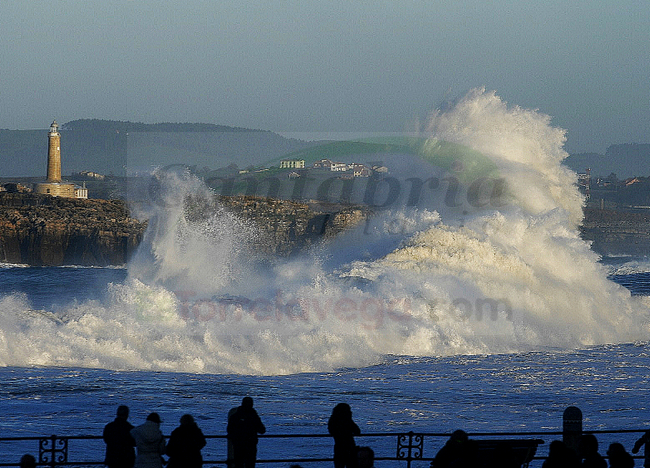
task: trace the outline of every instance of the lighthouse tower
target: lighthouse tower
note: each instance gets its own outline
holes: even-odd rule
[[[63,182],[61,176],[61,137],[59,131],[58,124],[54,120],[50,127],[48,137],[47,181],[35,185],[35,193],[45,194],[62,197],[74,198],[76,197],[74,184]]]
[[[54,183],[61,182],[61,163],[60,140],[60,135],[56,121],[54,120],[51,125],[49,130],[48,139],[49,139],[48,146],[47,178],[47,182]]]

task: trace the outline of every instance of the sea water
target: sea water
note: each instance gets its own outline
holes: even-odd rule
[[[125,268],[38,268],[10,265],[0,267],[0,377],[1,436],[99,435],[119,404],[130,405],[132,422],[140,423],[151,410],[163,415],[163,432],[170,433],[183,413],[193,414],[206,434],[224,434],[227,411],[249,394],[271,434],[325,434],[326,421],[335,403],[348,401],[363,432],[448,432],[460,428],[470,431],[560,431],[562,411],[573,404],[583,409],[586,429],[640,429],[648,427],[650,411],[646,406],[650,304],[648,293],[648,259],[603,260],[577,235],[583,200],[575,185],[575,175],[562,166],[564,132],[551,126],[549,117],[503,103],[495,94],[475,89],[447,112],[435,112],[423,130],[435,154],[445,141],[470,149],[448,166],[442,161],[390,160],[397,181],[415,168],[425,181],[446,181],[445,192],[416,206],[392,206],[379,212],[370,223],[291,259],[261,259],[254,256],[257,228],[214,205],[200,220],[186,217],[187,196],[211,201],[210,189],[191,177],[168,177],[156,203],[139,206],[150,221],[141,247]],[[484,203],[471,202],[473,167],[488,168],[508,189]],[[315,439],[304,447],[307,456],[330,456],[331,441]],[[288,453],[275,439],[263,439],[259,450],[269,459]],[[395,443],[369,439],[379,456],[394,456]],[[207,458],[223,459],[224,443],[212,440],[204,452]],[[629,448],[635,435],[602,435],[601,445],[618,439]],[[3,462],[13,460],[24,447],[2,445]],[[433,456],[441,441],[425,446],[425,456]],[[465,187],[449,195],[454,181]],[[92,452],[102,453],[99,441]]]

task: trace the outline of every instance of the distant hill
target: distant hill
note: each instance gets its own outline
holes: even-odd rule
[[[622,144],[612,145],[607,148],[605,155],[594,153],[587,153],[571,154],[563,163],[573,170],[580,173],[584,173],[588,167],[591,169],[591,174],[595,176],[606,176],[612,173],[616,174],[618,178],[624,178],[636,176],[646,176],[650,175],[650,144],[644,144],[633,143],[629,144]]]
[[[135,122],[93,119],[81,119],[68,122],[61,126],[62,169],[64,176],[81,171],[91,171],[106,175],[124,175],[128,172],[149,170],[153,167],[174,164],[184,164],[202,169],[206,167],[212,170],[225,167],[233,163],[242,168],[271,162],[275,164],[284,157],[299,157],[311,162],[326,156],[335,159],[351,155],[355,160],[362,156],[373,157],[377,155],[401,152],[413,154],[422,152],[406,141],[367,141],[324,143],[319,148],[316,143],[287,138],[269,131],[202,123],[164,123],[148,124]],[[0,178],[19,177],[45,177],[47,160],[47,128],[40,130],[0,130]],[[610,145],[605,155],[593,153],[572,154],[563,163],[578,173],[590,168],[592,175],[608,175],[613,172],[620,178],[650,175],[650,144],[631,144]]]
[[[124,175],[130,171],[178,163],[215,169],[235,162],[240,166],[254,165],[306,147],[308,143],[283,137],[273,132],[201,123],[167,123],[147,124],[134,122],[91,119],[82,119],[64,123],[61,128],[62,171],[64,175],[86,170],[104,174]],[[47,129],[39,130],[0,130],[0,177],[31,177],[44,176],[46,171],[47,145]]]

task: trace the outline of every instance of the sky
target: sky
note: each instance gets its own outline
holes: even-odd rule
[[[611,143],[650,143],[650,2],[635,0],[604,1],[450,0],[345,0],[193,0],[177,1],[155,0],[1,0],[0,9],[0,129],[45,129],[55,117],[59,123],[82,118],[92,118],[146,122],[202,122],[284,132],[412,132],[435,108],[479,86],[494,91],[509,105],[535,109],[552,117],[552,125],[567,129],[566,151],[603,153]]]

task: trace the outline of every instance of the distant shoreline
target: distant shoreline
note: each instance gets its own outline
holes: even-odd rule
[[[130,217],[126,203],[119,200],[85,200],[58,198],[30,193],[16,193],[0,192],[0,264],[36,266],[71,266],[124,267],[143,238],[147,223]],[[336,236],[339,232],[363,223],[371,214],[371,210],[364,206],[328,205],[318,206],[292,201],[240,196],[236,197],[221,197],[221,203],[236,215],[251,221],[264,233],[264,239],[256,246],[262,254],[286,256],[306,248],[324,238]],[[591,244],[592,251],[604,256],[650,256],[650,210],[632,211],[592,208],[584,208],[585,217],[580,227],[580,236]]]

